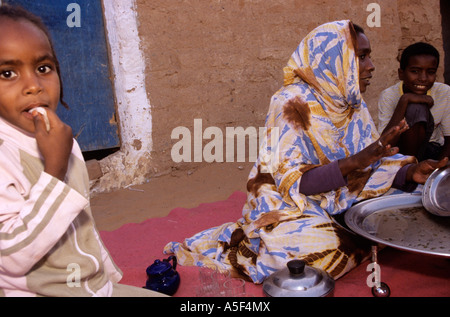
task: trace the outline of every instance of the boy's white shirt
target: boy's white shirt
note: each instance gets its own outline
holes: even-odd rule
[[[443,146],[444,142],[444,136],[450,136],[450,86],[439,82],[435,82],[432,88],[427,93],[434,99],[434,104],[430,111],[433,116],[435,123],[435,128],[429,142],[436,142]],[[403,94],[403,82],[401,81],[381,92],[378,104],[378,131],[381,133],[389,122],[394,112],[400,98]]]

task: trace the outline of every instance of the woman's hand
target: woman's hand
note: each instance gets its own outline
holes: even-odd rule
[[[419,184],[424,184],[433,171],[447,165],[449,159],[447,157],[439,161],[431,160],[426,160],[414,165],[408,169],[406,177],[407,181],[411,181],[415,182]]]
[[[397,154],[399,151],[398,147],[393,147],[390,145],[391,141],[407,130],[409,127],[404,119],[397,125],[393,127],[381,135],[379,139],[361,151],[349,157],[339,161],[339,166],[344,177],[353,171],[359,169],[363,169],[384,157],[391,156]]]
[[[379,140],[381,141],[381,143],[385,146],[392,143],[392,141],[396,139],[403,133],[409,129],[409,127],[406,121],[406,119],[402,119],[399,123],[399,124],[382,133]]]
[[[39,150],[44,158],[44,171],[49,174],[61,180],[64,180],[67,171],[69,159],[72,151],[73,139],[72,129],[68,125],[61,121],[54,111],[48,108],[45,108],[50,125],[50,130],[47,132],[44,118],[38,112],[34,112],[33,115],[35,126],[35,136]]]

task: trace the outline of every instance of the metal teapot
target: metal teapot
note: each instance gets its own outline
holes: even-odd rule
[[[153,264],[147,267],[146,271],[148,279],[147,279],[145,288],[151,290],[162,293],[168,295],[173,295],[177,290],[179,286],[180,282],[180,278],[179,274],[176,270],[177,260],[175,256],[170,256],[170,257],[161,261],[156,259]],[[168,262],[172,261],[172,265]]]

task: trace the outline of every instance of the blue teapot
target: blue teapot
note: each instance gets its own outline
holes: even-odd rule
[[[161,261],[156,259],[153,264],[147,267],[146,271],[148,279],[147,279],[145,288],[151,290],[162,293],[168,295],[173,295],[177,290],[179,286],[180,282],[180,278],[179,274],[176,270],[177,260],[175,256],[170,256],[170,257]],[[172,265],[168,262],[172,261]]]

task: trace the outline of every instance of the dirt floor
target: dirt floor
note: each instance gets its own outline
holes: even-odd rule
[[[108,193],[95,194],[91,199],[91,206],[98,230],[111,231],[119,228],[126,223],[139,223],[149,218],[166,216],[170,211],[178,207],[187,208],[193,208],[203,203],[225,200],[234,192],[238,190],[246,192],[247,179],[253,163],[216,163],[201,167],[193,172],[179,171],[168,175],[155,178],[144,184],[123,189]]]

